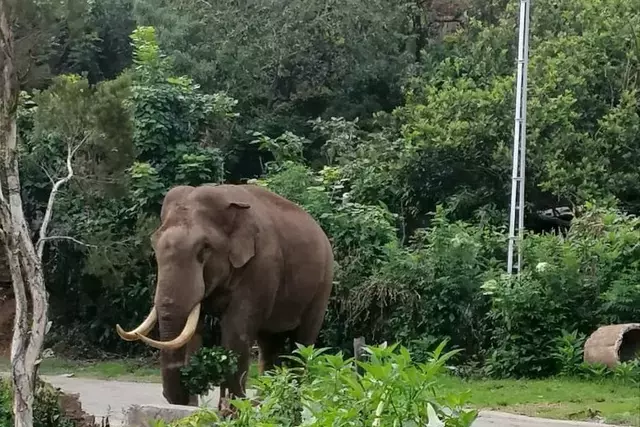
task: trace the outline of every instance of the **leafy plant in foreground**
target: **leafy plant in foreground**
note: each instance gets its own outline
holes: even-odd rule
[[[424,363],[414,363],[407,349],[396,344],[388,346],[384,344],[367,348],[368,361],[356,362],[353,358],[345,359],[341,353],[329,354],[328,349],[299,346],[290,358],[295,366],[278,368],[258,379],[254,385],[261,400],[260,405],[254,406],[250,400],[235,400],[231,403],[237,411],[235,419],[218,421],[214,412],[205,410],[185,419],[169,424],[170,427],[201,427],[216,421],[219,426],[235,427],[244,426],[312,426],[320,427],[337,426],[432,426],[465,427],[470,426],[477,416],[477,411],[464,409],[468,402],[469,394],[439,393],[438,379],[448,361],[457,351],[443,352],[446,342],[442,342],[432,353],[430,358]],[[356,363],[363,368],[364,374],[359,374],[355,368]]]

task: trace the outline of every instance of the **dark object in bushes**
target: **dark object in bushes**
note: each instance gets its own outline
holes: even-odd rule
[[[605,365],[612,369],[621,362],[628,362],[639,357],[640,347],[640,324],[629,323],[631,324],[622,324],[602,326],[591,335],[585,343],[584,350],[584,361],[591,364],[600,363]]]
[[[203,347],[193,354],[188,363],[185,367],[181,368],[181,380],[183,385],[187,390],[189,394],[198,395],[202,395],[209,391],[212,387],[220,385],[224,379],[235,372],[237,368],[237,356],[233,352],[218,346],[210,348]]]

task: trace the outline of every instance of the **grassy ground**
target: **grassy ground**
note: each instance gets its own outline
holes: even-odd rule
[[[49,358],[43,360],[40,367],[39,373],[43,375],[53,375],[72,374],[78,377],[112,380],[147,382],[160,382],[160,371],[159,366],[155,366],[147,361],[137,360],[125,360],[103,361],[92,362],[90,361],[73,361],[55,358]],[[8,372],[10,365],[9,360],[5,359],[0,359],[0,372]]]
[[[579,420],[603,420],[608,423],[640,426],[640,387],[623,386],[610,382],[595,383],[569,379],[551,379],[535,381],[500,380],[464,380],[448,376],[442,378],[441,387],[449,391],[460,392],[471,390],[471,404],[480,409],[494,410],[544,418]],[[160,382],[160,372],[158,366],[153,366],[148,362],[135,360],[119,361],[82,362],[54,359],[44,359],[41,366],[41,373],[45,375],[74,374],[74,376],[127,381]],[[9,362],[0,358],[0,372],[9,370]],[[252,364],[250,378],[257,374],[257,367]]]
[[[598,383],[569,379],[550,379],[533,381],[503,380],[475,380],[467,381],[451,377],[444,377],[441,383],[445,389],[463,392],[467,390],[471,390],[471,402],[475,407],[537,417],[570,420],[603,420],[608,423],[640,427],[640,387],[626,386],[606,381]]]

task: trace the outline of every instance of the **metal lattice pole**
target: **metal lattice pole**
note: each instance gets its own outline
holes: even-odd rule
[[[521,0],[520,5],[519,34],[517,69],[515,123],[514,130],[513,153],[512,182],[508,249],[507,272],[513,274],[514,252],[517,252],[517,262],[516,269],[519,276],[522,266],[522,252],[520,247],[524,234],[524,220],[526,144],[527,76],[530,14],[530,0]],[[518,235],[514,234],[517,227]]]

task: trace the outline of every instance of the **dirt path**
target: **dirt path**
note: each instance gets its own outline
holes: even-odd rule
[[[79,393],[83,409],[88,413],[96,416],[97,420],[101,417],[109,416],[112,427],[120,427],[124,417],[124,412],[131,404],[167,404],[161,393],[161,385],[156,383],[144,383],[117,381],[109,381],[81,378],[71,378],[63,376],[42,376],[45,380],[69,393]],[[539,419],[494,412],[482,412],[473,427],[576,427],[581,426],[602,427],[602,424],[556,421]],[[204,398],[203,403],[209,406],[216,406],[218,397],[217,389]]]

